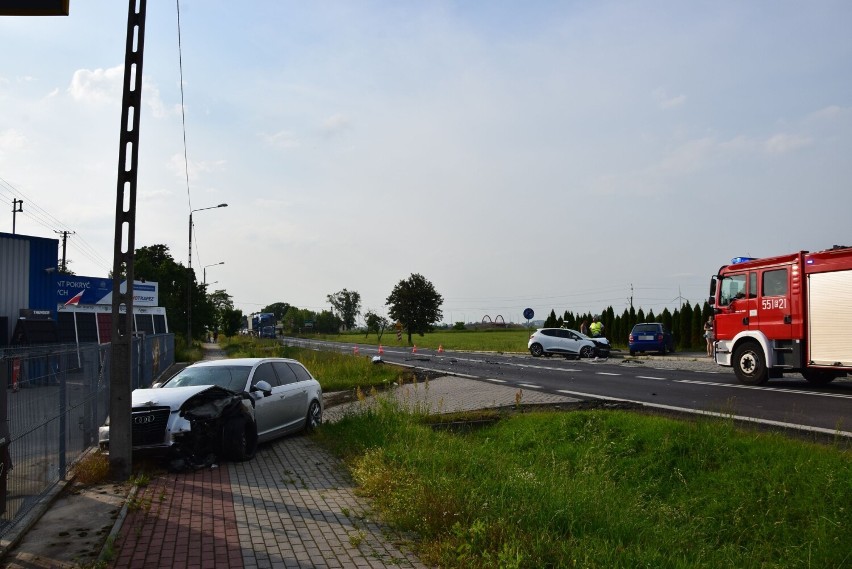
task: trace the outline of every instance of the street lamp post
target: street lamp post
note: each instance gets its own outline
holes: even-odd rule
[[[193,276],[192,267],[192,240],[193,218],[193,213],[206,210],[218,208],[227,207],[229,205],[224,203],[213,206],[191,210],[189,215],[188,262],[187,304],[187,346],[192,346],[191,321],[191,296]]]
[[[203,275],[203,282],[205,286],[207,284],[206,277],[206,270],[207,268],[213,266],[222,265],[226,262],[223,261],[221,262],[215,263],[204,266]]]

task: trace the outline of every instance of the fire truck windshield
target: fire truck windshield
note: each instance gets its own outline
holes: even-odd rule
[[[723,277],[720,282],[719,304],[722,306],[730,305],[733,300],[745,297],[746,285],[746,275],[743,274],[729,276]]]

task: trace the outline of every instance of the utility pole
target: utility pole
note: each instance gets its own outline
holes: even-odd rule
[[[18,200],[15,198],[13,198],[13,207],[12,211],[13,215],[13,229],[12,234],[14,235],[16,232],[16,213],[22,213],[22,208],[23,200]]]
[[[109,460],[112,480],[128,480],[132,470],[132,456],[131,405],[133,291],[139,140],[139,131],[141,111],[142,76],[147,0],[128,0],[128,11],[117,184],[113,266],[111,339],[112,351],[110,366],[110,447]],[[122,294],[120,287],[123,274],[126,281],[126,290]]]
[[[631,312],[633,309],[633,285],[631,282],[630,287],[630,294],[629,301]]]
[[[75,232],[63,231],[58,231],[54,230],[54,232],[62,235],[62,258],[60,268],[60,272],[65,273],[67,268],[66,264],[66,260],[67,240],[69,234],[75,234]]]

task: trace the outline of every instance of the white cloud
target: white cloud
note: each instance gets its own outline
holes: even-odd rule
[[[664,110],[682,106],[686,101],[686,96],[682,94],[674,96],[669,96],[665,89],[659,88],[654,91],[654,96],[657,102],[659,108]]]
[[[798,135],[781,133],[772,136],[765,142],[764,147],[766,151],[771,154],[784,154],[805,147],[810,146],[814,141],[809,137]]]
[[[183,180],[187,177],[187,171],[190,182],[197,182],[201,174],[223,170],[226,160],[210,161],[194,161],[190,160],[185,163],[183,154],[174,154],[171,158],[169,164],[169,169],[178,177]]]
[[[26,137],[14,129],[8,129],[4,131],[0,131],[0,153],[23,149],[27,143]]]
[[[67,90],[74,100],[98,105],[103,104],[120,104],[122,96],[123,65],[107,69],[79,69],[74,72],[70,85]]]
[[[292,131],[283,130],[270,135],[261,135],[262,138],[268,145],[288,149],[298,148],[302,145],[300,141]]]
[[[852,107],[843,107],[835,105],[830,105],[811,114],[805,119],[809,121],[833,121],[842,119],[852,115]]]
[[[323,122],[322,127],[323,132],[327,135],[330,136],[341,133],[351,128],[351,124],[348,118],[341,114],[337,114],[329,117]]]
[[[121,105],[123,93],[124,65],[120,65],[106,69],[79,69],[75,71],[67,91],[74,100],[94,105]],[[149,108],[155,118],[163,118],[168,114],[161,98],[159,88],[154,84],[143,77],[143,84],[142,103]]]

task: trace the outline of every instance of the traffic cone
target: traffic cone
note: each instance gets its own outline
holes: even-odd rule
[[[413,345],[412,352],[410,353],[415,354],[417,353],[417,349],[416,345]]]
[[[354,346],[353,351],[354,355],[358,355],[359,354],[359,350],[358,346]]]
[[[378,350],[378,354],[381,355],[384,353],[384,350],[381,344],[379,344]]]
[[[444,351],[443,347],[439,343],[438,353],[443,353]]]

